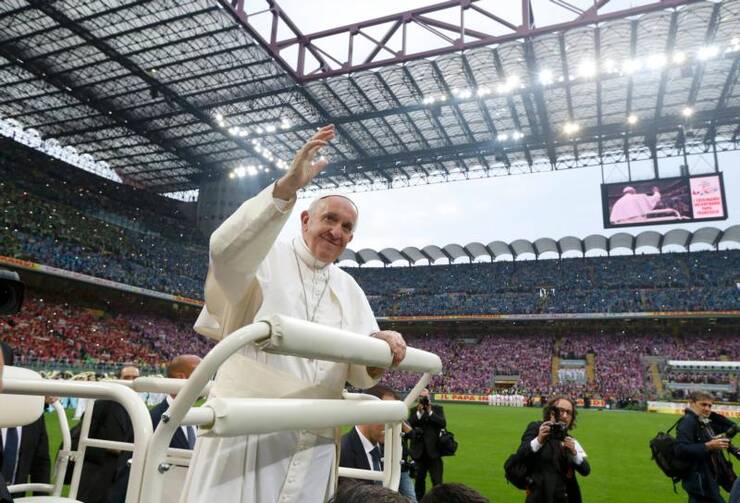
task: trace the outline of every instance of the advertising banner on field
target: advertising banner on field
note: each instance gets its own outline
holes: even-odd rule
[[[654,412],[666,414],[682,415],[688,404],[685,402],[674,402],[648,401],[647,406],[648,412]],[[740,406],[734,405],[728,405],[715,403],[712,408],[712,411],[731,418],[740,418]]]
[[[434,393],[434,399],[438,401],[468,402],[473,402],[488,403],[488,396],[484,395],[465,394],[447,393]]]

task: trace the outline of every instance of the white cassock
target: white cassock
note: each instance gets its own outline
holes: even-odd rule
[[[281,314],[369,335],[379,329],[366,297],[352,277],[333,264],[323,264],[314,259],[301,237],[287,243],[275,241],[290,214],[294,200],[286,204],[272,198],[273,185],[246,202],[213,233],[210,242],[210,264],[205,289],[206,304],[195,325],[195,331],[217,340],[241,327],[274,314]],[[334,492],[337,460],[337,433],[334,428],[321,430],[286,432],[228,438],[200,437],[197,442],[180,503],[206,502],[231,503],[312,503],[325,501]],[[359,388],[369,388],[377,382],[368,375],[365,367],[263,353],[251,344],[224,362],[219,370],[210,393],[210,397],[317,398],[340,398],[346,381]]]
[[[629,221],[639,221],[645,219],[648,212],[655,208],[655,207],[661,199],[661,195],[656,191],[651,195],[626,193],[615,202],[610,214],[610,223],[617,223]]]

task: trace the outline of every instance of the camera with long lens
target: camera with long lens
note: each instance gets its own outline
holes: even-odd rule
[[[729,429],[724,432],[720,434],[715,436],[714,438],[726,438],[732,440],[738,432],[738,426],[734,423]],[[740,460],[740,448],[739,448],[731,443],[728,447],[728,452],[732,454],[736,458]]]
[[[15,314],[19,311],[23,302],[24,294],[24,286],[17,273],[4,269],[0,269],[0,315]]]
[[[421,396],[419,399],[419,404],[425,407],[429,406],[430,402],[428,396]]]

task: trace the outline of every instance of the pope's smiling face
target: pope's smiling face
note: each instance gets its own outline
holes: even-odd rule
[[[353,204],[347,198],[336,196],[330,196],[317,201],[313,207],[301,213],[302,235],[304,240],[312,255],[321,262],[330,263],[335,261],[343,252],[353,237],[354,228],[357,220],[357,213]]]

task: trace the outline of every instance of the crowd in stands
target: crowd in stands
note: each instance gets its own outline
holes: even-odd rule
[[[740,268],[740,250],[717,252],[713,251],[657,255],[619,256],[594,258],[439,265],[427,267],[347,268],[366,291],[375,310],[385,315],[440,315],[473,314],[619,312],[706,310],[723,310],[740,309],[740,291],[737,287]]]
[[[209,341],[192,331],[192,320],[176,322],[164,317],[109,313],[59,301],[32,297],[26,299],[21,313],[3,317],[0,323],[0,337],[14,348],[19,363],[46,361],[53,365],[90,367],[99,363],[121,364],[130,363],[145,366],[158,366],[179,354],[190,353],[204,355],[213,346]]]
[[[535,396],[548,396],[559,393],[617,401],[639,401],[649,397],[658,398],[641,358],[648,356],[657,356],[664,359],[740,360],[740,338],[731,330],[656,335],[640,329],[635,332],[598,330],[590,333],[569,332],[566,336],[549,333],[537,333],[510,335],[482,335],[477,342],[472,343],[466,339],[451,338],[445,334],[407,338],[410,346],[434,352],[441,357],[445,370],[444,375],[433,377],[432,386],[438,393],[457,392],[488,394],[495,386],[495,375],[517,375],[519,381],[507,392]],[[590,352],[593,356],[593,382],[561,382],[553,385],[552,372],[552,357],[585,359]],[[385,377],[387,384],[402,390],[410,389],[418,376],[395,372]]]
[[[11,142],[5,142],[0,152],[0,197],[3,209],[0,213],[0,255],[23,259],[132,285],[190,297],[200,297],[207,264],[207,242],[193,223],[194,207],[128,186],[112,182],[59,162],[50,162],[45,155]]]
[[[740,340],[731,328],[692,330],[681,333],[652,333],[644,328],[631,331],[617,330],[580,332],[576,329],[555,331],[542,328],[509,333],[504,331],[467,337],[452,337],[445,333],[433,333],[425,335],[407,334],[408,345],[439,354],[445,371],[432,379],[431,387],[438,393],[490,394],[496,386],[495,377],[503,375],[517,380],[506,392],[532,396],[547,396],[557,393],[619,401],[640,400],[656,395],[642,358],[654,356],[667,360],[739,360],[740,356]],[[85,308],[68,302],[32,296],[26,300],[21,313],[4,318],[0,324],[0,338],[15,348],[18,363],[47,362],[52,369],[65,365],[88,368],[100,363],[118,364],[133,363],[143,366],[157,367],[178,354],[193,353],[204,356],[214,343],[192,332],[192,319],[174,321],[161,315],[122,313]],[[553,381],[553,357],[593,362],[593,379]],[[727,375],[671,373],[664,376],[677,382],[729,383]],[[419,377],[413,373],[389,372],[384,379],[385,383],[400,391],[409,390]]]
[[[163,292],[200,299],[208,264],[207,239],[196,230],[193,207],[104,179],[59,163],[50,164],[39,152],[10,148],[0,150],[0,196],[4,205],[0,217],[0,254]],[[468,263],[407,267],[346,267],[367,293],[377,316],[417,315],[451,315],[724,310],[740,310],[740,250],[653,255]]]

